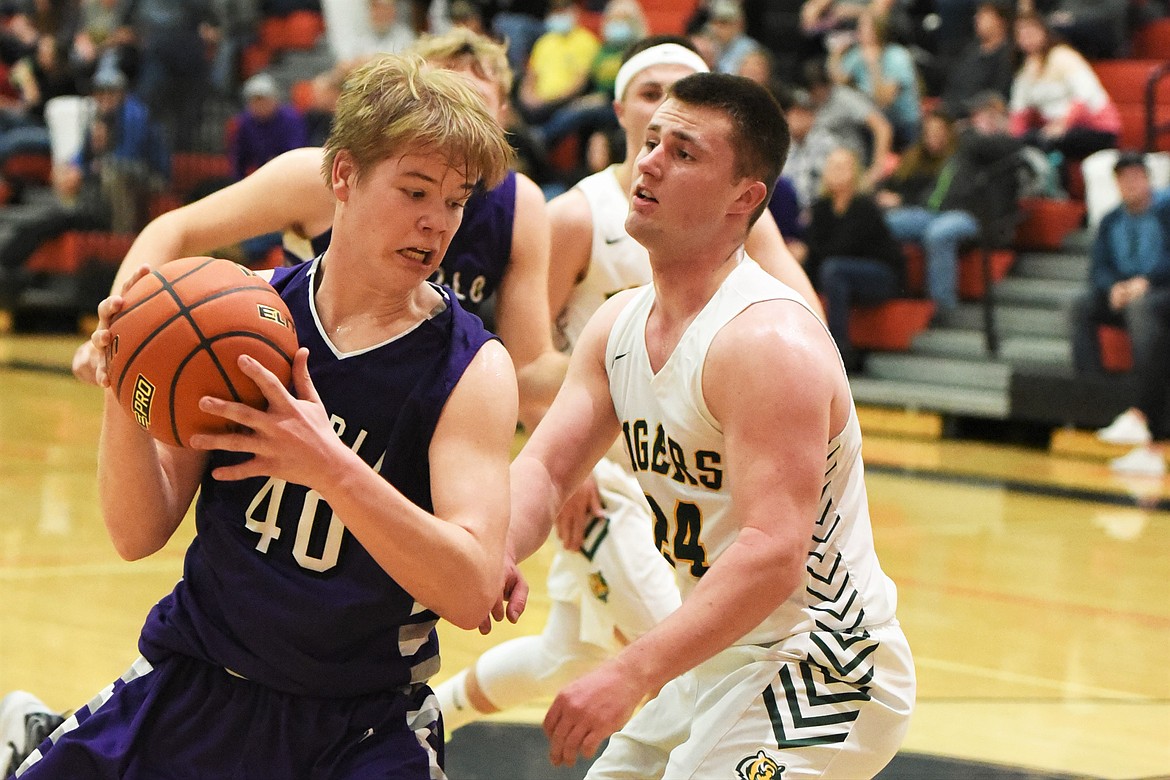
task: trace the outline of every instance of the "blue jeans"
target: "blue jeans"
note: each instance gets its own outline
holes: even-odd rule
[[[856,358],[849,336],[850,307],[855,304],[877,304],[895,297],[898,292],[898,275],[888,264],[870,258],[852,257],[829,257],[822,262],[817,275],[818,289],[825,296],[829,331],[836,342],[846,368],[856,368]]]
[[[492,22],[492,31],[499,37],[506,41],[506,51],[508,62],[518,81],[526,68],[528,57],[535,42],[545,31],[545,21],[525,13],[511,12],[504,11],[496,14]]]
[[[886,212],[886,222],[895,239],[901,242],[921,243],[925,255],[927,291],[941,313],[955,307],[958,301],[957,286],[959,248],[962,242],[978,237],[981,228],[974,216],[965,211],[957,210],[938,212],[915,206],[893,208]]]
[[[1147,418],[1151,432],[1159,439],[1170,432],[1166,427],[1166,405],[1170,387],[1170,288],[1150,288],[1145,294],[1120,311],[1114,311],[1109,305],[1107,292],[1091,289],[1075,302],[1070,314],[1074,363],[1079,373],[1104,373],[1097,330],[1100,324],[1124,326],[1131,339],[1134,368],[1138,386],[1136,406]]]

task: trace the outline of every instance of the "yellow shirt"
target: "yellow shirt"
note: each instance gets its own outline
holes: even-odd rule
[[[529,59],[529,68],[535,77],[534,88],[537,97],[543,101],[554,101],[568,96],[588,74],[601,44],[593,33],[582,27],[576,27],[567,34],[545,33],[535,43]]]

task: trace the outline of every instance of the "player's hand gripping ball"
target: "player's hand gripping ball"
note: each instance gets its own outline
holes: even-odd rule
[[[248,269],[229,260],[197,256],[170,262],[138,280],[123,295],[124,305],[110,324],[110,341],[106,356],[110,383],[122,407],[150,434],[169,445],[186,446],[191,434],[224,432],[232,423],[199,410],[199,398],[208,395],[263,408],[266,402],[258,387],[238,367],[238,357],[244,353],[256,359],[287,386],[291,380],[291,363],[298,346],[294,325],[287,306],[271,286]]]

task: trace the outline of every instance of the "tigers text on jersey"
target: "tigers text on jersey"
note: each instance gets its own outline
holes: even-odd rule
[[[148,661],[171,651],[193,656],[280,691],[327,697],[344,697],[398,689],[424,681],[439,668],[436,617],[396,583],[362,547],[316,491],[271,477],[222,482],[211,477],[212,469],[240,461],[242,454],[214,451],[201,485],[196,511],[197,536],[187,551],[182,581],[149,613],[139,647]],[[407,331],[380,344],[348,354],[337,351],[324,334],[311,296],[319,260],[276,270],[272,281],[293,314],[300,345],[309,348],[309,373],[340,438],[411,501],[426,511],[432,511],[427,453],[439,417],[450,393],[477,352],[492,336],[445,292],[446,308]]]
[[[745,258],[731,273],[685,331],[676,348],[656,374],[651,372],[644,331],[655,298],[652,285],[638,292],[618,316],[608,339],[605,358],[613,401],[633,469],[655,514],[655,537],[661,551],[673,564],[684,600],[710,566],[732,543],[740,530],[723,466],[726,462],[723,432],[707,407],[702,393],[703,367],[713,338],[728,322],[753,303],[780,298],[807,307],[800,295],[762,270],[755,262]],[[848,632],[886,623],[894,617],[896,593],[893,583],[882,573],[874,549],[863,476],[860,429],[852,405],[846,426],[826,444],[825,480],[802,583],[775,612],[739,641],[743,644],[777,642],[816,631]]]

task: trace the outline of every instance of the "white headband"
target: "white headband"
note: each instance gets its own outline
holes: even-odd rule
[[[637,53],[621,66],[615,80],[615,97],[619,100],[623,99],[625,91],[630,81],[640,72],[650,67],[661,64],[673,64],[691,67],[695,72],[706,73],[710,69],[699,55],[683,46],[673,43],[664,43],[646,49]]]

